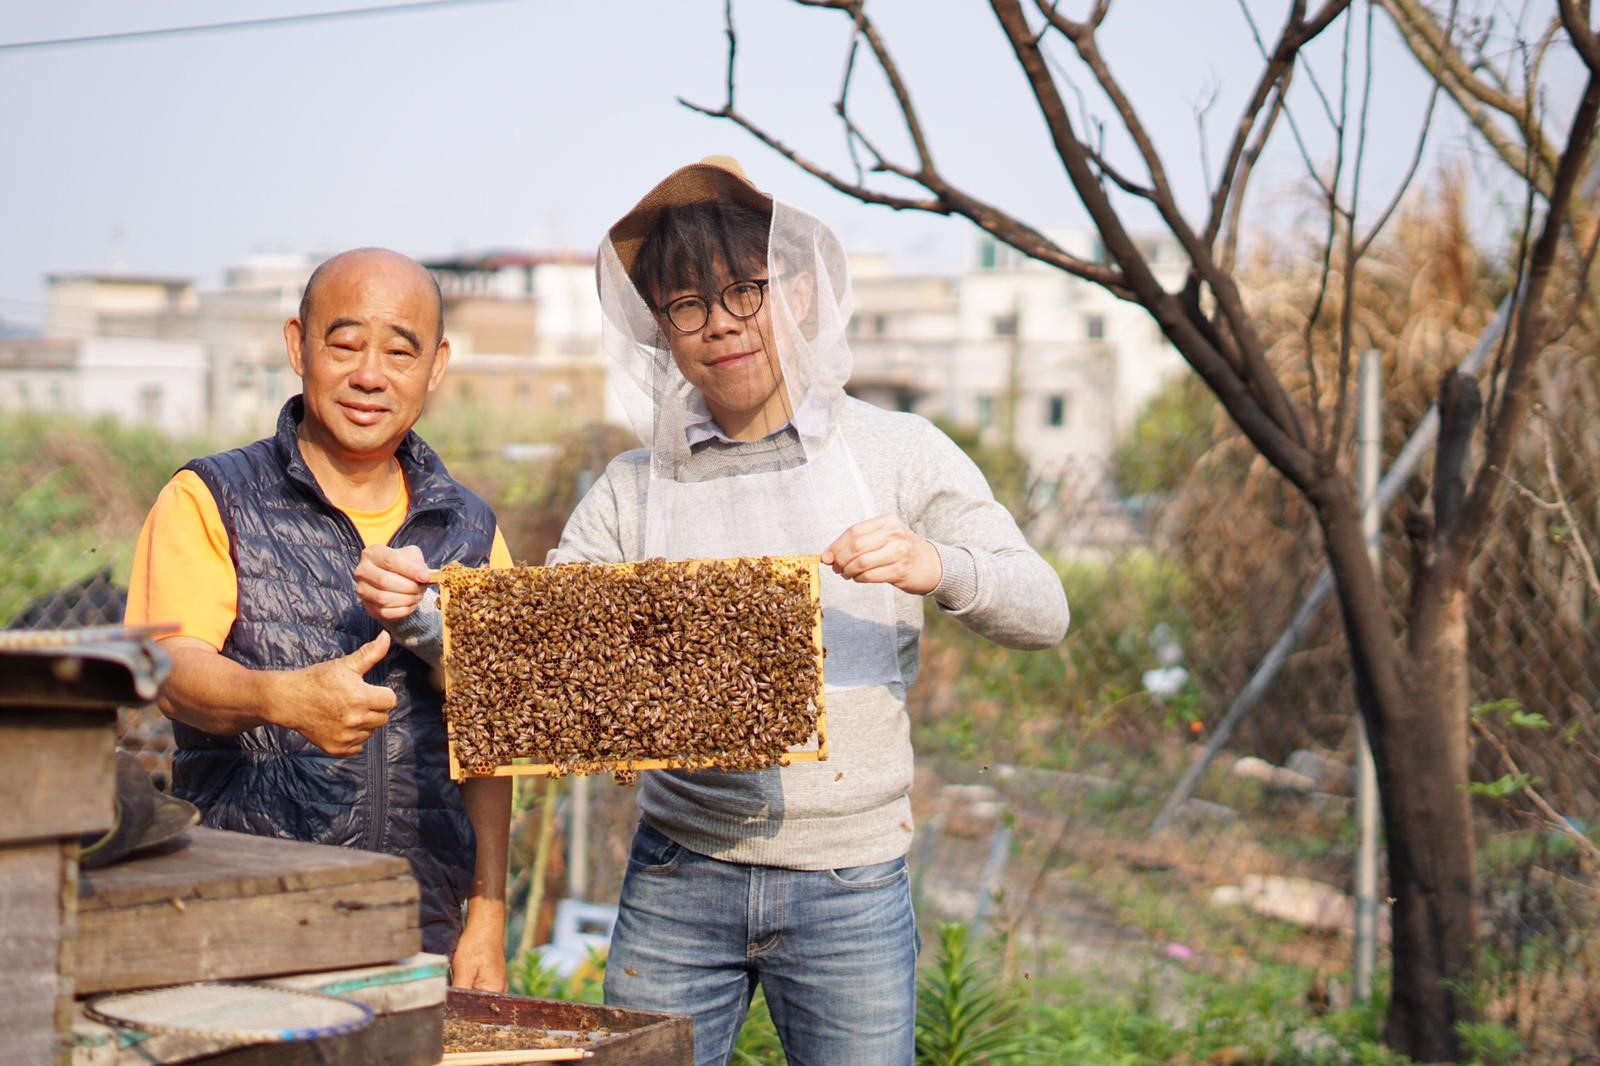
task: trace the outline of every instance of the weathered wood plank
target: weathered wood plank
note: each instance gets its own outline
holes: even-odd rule
[[[354,884],[409,875],[409,866],[403,858],[352,849],[304,843],[196,827],[185,836],[187,846],[130,857],[112,866],[83,873],[79,911],[86,913],[159,901],[223,900],[273,895],[315,888]]]
[[[70,913],[64,906],[63,892],[69,890],[67,865],[72,862],[59,841],[45,844],[0,846],[0,989],[0,1034],[4,1035],[5,1061],[46,1063],[56,1061],[60,1032],[64,1032],[72,998],[71,982],[60,975],[62,941],[69,931]]]
[[[260,977],[389,962],[415,954],[420,947],[419,886],[409,875],[251,896],[214,898],[176,893],[166,900],[79,911],[75,982],[79,994],[217,979]]]
[[[112,825],[115,784],[115,711],[64,711],[0,708],[0,841],[39,841],[104,831]]]

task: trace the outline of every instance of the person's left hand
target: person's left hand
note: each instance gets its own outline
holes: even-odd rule
[[[935,590],[942,578],[942,565],[937,551],[931,543],[911,530],[896,515],[882,515],[857,524],[848,529],[823,551],[820,561],[845,579],[867,583],[888,583],[912,595],[927,595]]]
[[[469,905],[469,916],[451,960],[451,982],[453,986],[502,993],[508,989],[505,955],[504,928],[503,921],[497,929],[488,922],[473,922],[470,915],[471,909]]]

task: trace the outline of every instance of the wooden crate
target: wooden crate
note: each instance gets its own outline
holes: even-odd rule
[[[823,683],[825,654],[822,632],[821,591],[818,555],[804,556],[764,557],[764,561],[790,573],[799,572],[807,574],[814,620],[810,636],[817,669],[815,747],[791,749],[776,759],[779,766],[796,762],[825,761],[828,755],[825,700]],[[448,702],[456,684],[452,679],[452,638],[449,622],[450,582],[441,582],[441,611],[447,621],[444,630],[444,655],[447,701],[447,730],[450,734],[449,757],[451,776],[458,781],[470,776],[488,776],[472,773],[458,757],[456,740],[448,711]],[[716,758],[659,757],[609,760],[575,771],[581,774],[602,771],[635,771],[671,768],[698,769],[716,765]],[[501,763],[494,768],[492,776],[545,775],[562,772],[559,766],[523,759]],[[734,563],[740,560],[691,560],[667,565],[681,567],[691,574],[704,565]],[[624,575],[633,573],[640,565],[636,563],[616,564],[582,564]],[[536,584],[550,568],[529,567],[519,571],[523,579]]]
[[[691,1066],[694,1061],[692,1022],[684,1016],[450,988],[446,1005],[446,1018],[541,1031],[606,1031],[607,1035],[586,1041],[583,1045],[592,1055],[584,1061],[591,1066]]]
[[[76,978],[78,994],[233,978],[252,978],[391,962],[415,954],[420,948],[419,888],[402,857],[195,827],[181,841],[81,875],[76,951]]]

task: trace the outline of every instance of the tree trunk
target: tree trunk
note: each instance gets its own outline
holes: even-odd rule
[[[1354,670],[1357,697],[1371,736],[1387,836],[1392,923],[1393,986],[1385,1039],[1393,1049],[1425,1062],[1457,1059],[1459,1052],[1456,1024],[1469,1018],[1475,921],[1473,891],[1473,841],[1468,786],[1468,665],[1466,656],[1465,573],[1462,567],[1418,571],[1408,622],[1408,643],[1403,650],[1394,636],[1380,588],[1369,562],[1353,489],[1345,478],[1335,477],[1311,490],[1333,569]]]
[[[1389,1046],[1424,1062],[1458,1057],[1457,1023],[1470,1019],[1476,929],[1473,836],[1469,793],[1469,680],[1466,653],[1466,581],[1463,567],[1450,576],[1428,575],[1410,610],[1408,652],[1402,675],[1411,699],[1391,720],[1387,772],[1379,768],[1388,838],[1389,873],[1393,903],[1393,990],[1385,1037]]]

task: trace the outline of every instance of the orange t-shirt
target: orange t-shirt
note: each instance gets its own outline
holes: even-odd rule
[[[144,524],[137,543],[130,580],[125,620],[127,624],[176,623],[180,628],[170,636],[191,636],[221,650],[237,616],[237,577],[231,557],[227,531],[213,496],[198,474],[183,469],[163,489]],[[378,511],[345,510],[366,546],[387,543],[404,522],[409,504],[409,490],[403,486],[392,503]],[[508,568],[513,564],[503,537],[496,528],[488,564],[494,568]]]

